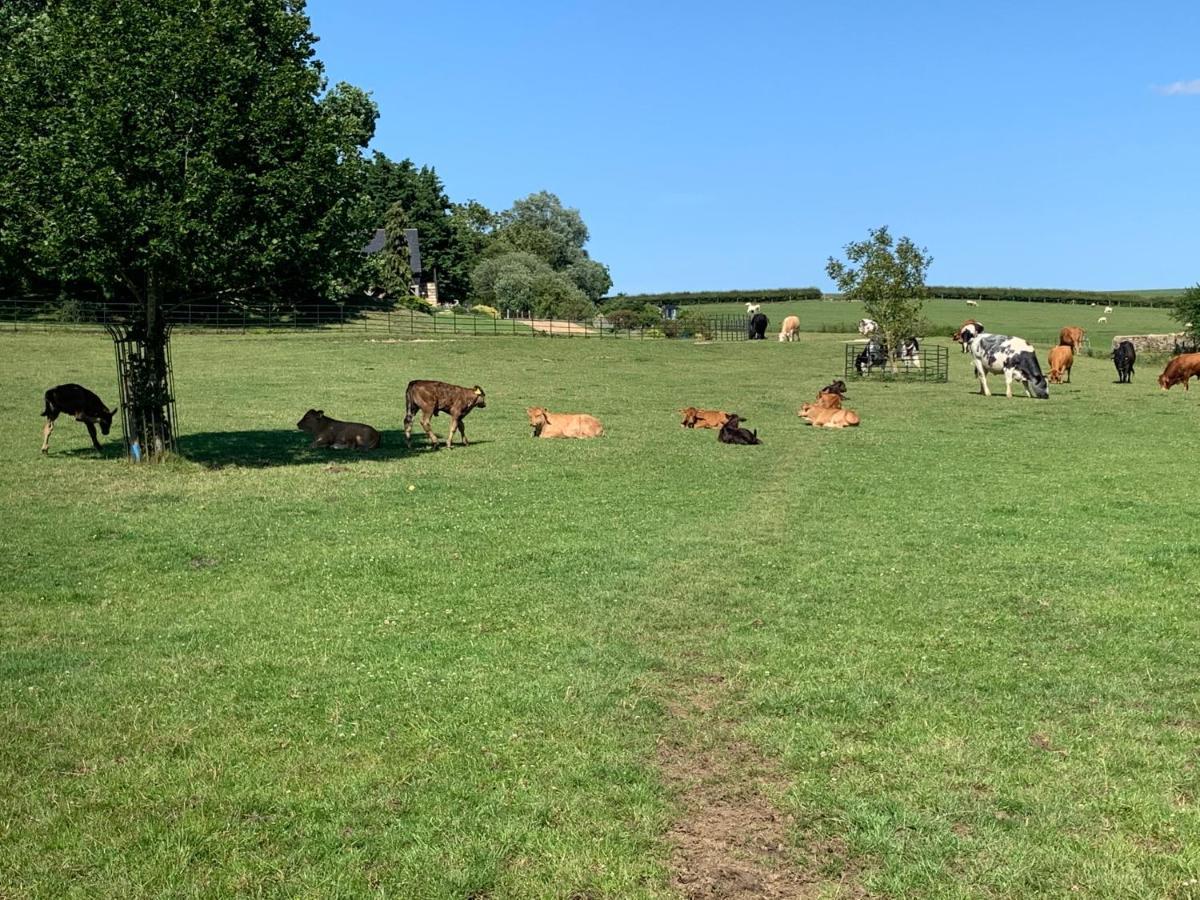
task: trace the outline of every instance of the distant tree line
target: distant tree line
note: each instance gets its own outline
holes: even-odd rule
[[[621,301],[635,305],[648,304],[660,306],[667,304],[679,306],[706,304],[746,302],[751,303],[762,303],[813,300],[820,300],[823,296],[821,290],[815,287],[799,288],[758,289],[721,291],[699,291],[631,294],[620,294],[606,298],[606,302],[615,303]]]

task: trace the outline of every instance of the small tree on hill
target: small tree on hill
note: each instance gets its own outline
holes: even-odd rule
[[[867,240],[849,243],[845,248],[846,262],[829,257],[825,271],[848,299],[861,301],[867,316],[876,321],[884,343],[893,351],[899,348],[902,341],[914,335],[919,323],[923,300],[926,294],[925,275],[933,259],[924,248],[919,248],[907,236],[894,241],[886,226],[870,230]]]
[[[1200,340],[1200,283],[1188,289],[1175,300],[1171,313],[1172,317],[1182,324],[1189,337],[1193,341]]]

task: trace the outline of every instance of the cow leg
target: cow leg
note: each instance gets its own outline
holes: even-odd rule
[[[464,424],[462,419],[460,418],[457,423],[457,427],[460,434],[462,438],[462,442],[464,446],[469,446],[469,442],[465,433],[465,429]]]
[[[976,363],[976,370],[981,386],[981,395],[990,396],[990,390],[987,383],[986,373],[981,369],[983,368]]]
[[[452,447],[452,441],[454,433],[459,426],[459,419],[451,415],[450,423],[447,441],[447,447],[448,449]]]
[[[427,435],[431,449],[436,449],[438,444],[436,436],[432,431],[430,424],[432,413],[424,412],[421,419],[421,426]]]
[[[1012,398],[1012,386],[1013,375],[1011,369],[1005,369],[1006,397],[1010,399]]]
[[[406,447],[411,447],[412,414],[409,411],[404,418],[404,424]]]
[[[94,447],[98,451],[102,451],[102,448],[98,440],[96,432],[95,425],[90,421],[84,420]]]
[[[47,419],[43,429],[43,443],[41,449],[41,453],[48,453],[48,446],[49,438],[54,428],[54,419]]]

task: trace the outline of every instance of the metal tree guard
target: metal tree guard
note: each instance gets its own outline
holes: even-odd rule
[[[155,365],[154,348],[147,342],[145,328],[139,324],[109,323],[104,326],[114,341],[119,380],[119,392],[123,431],[127,455],[136,462],[144,458],[155,458],[174,449],[177,424],[170,346],[171,325],[164,325],[161,365]]]

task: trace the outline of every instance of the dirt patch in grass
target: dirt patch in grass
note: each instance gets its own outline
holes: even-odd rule
[[[672,887],[687,899],[728,898],[732,900],[845,897],[856,898],[869,896],[858,880],[858,871],[841,839],[815,840],[797,849],[787,836],[795,821],[777,810],[770,798],[783,792],[788,784],[775,763],[732,735],[732,726],[719,716],[719,706],[727,689],[723,677],[710,674],[678,688],[667,704],[671,717],[670,731],[658,746],[658,762],[666,780],[680,798],[681,814],[666,836],[671,847]]]

